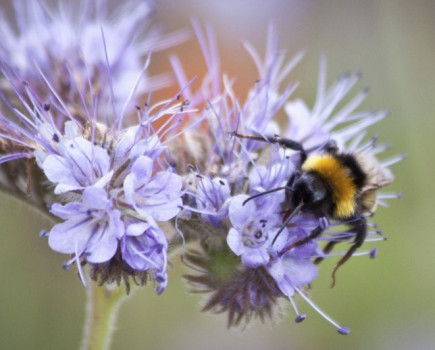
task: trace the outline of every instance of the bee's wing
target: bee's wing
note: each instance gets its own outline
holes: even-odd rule
[[[365,185],[362,189],[362,192],[364,192],[372,190],[376,190],[389,184],[393,181],[394,177],[391,171],[386,167],[381,164],[373,155],[367,154],[356,154],[355,156],[363,170],[367,176],[367,180]]]

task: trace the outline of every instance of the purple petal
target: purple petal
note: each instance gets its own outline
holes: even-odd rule
[[[69,164],[64,157],[56,155],[49,155],[43,163],[43,170],[45,174],[50,181],[54,183],[67,184],[63,186],[61,185],[56,186],[55,190],[55,194],[60,194],[69,191],[82,188],[82,185],[78,183],[71,168]]]
[[[87,261],[94,263],[101,263],[110,260],[116,252],[118,245],[118,239],[124,235],[124,226],[121,220],[121,215],[119,211],[115,210],[110,213],[109,221],[104,224],[99,223],[95,226],[99,229],[95,232],[95,227],[87,246],[86,250],[87,256]]]
[[[253,249],[247,248],[242,256],[242,263],[246,266],[250,267],[251,268],[255,268],[266,265],[269,261],[270,257],[267,251],[260,249]]]
[[[154,161],[150,158],[145,156],[140,156],[133,164],[131,169],[132,173],[137,177],[135,178],[141,179],[140,183],[147,183],[150,178],[152,173]]]
[[[308,259],[283,259],[282,261],[284,272],[286,277],[291,281],[292,285],[297,287],[303,285],[310,283],[314,280],[317,276],[318,271],[316,265]]]
[[[238,256],[242,254],[245,250],[245,247],[242,241],[240,233],[235,229],[231,228],[228,234],[227,239],[227,243],[232,251]]]
[[[103,232],[100,237],[94,236],[95,238],[88,243],[89,249],[86,250],[87,255],[86,259],[91,263],[102,263],[107,261],[111,259],[115,255],[118,245],[118,240],[113,235],[107,234]]]
[[[85,189],[83,193],[83,203],[86,203],[86,206],[90,209],[105,209],[110,203],[107,194],[105,190],[97,187],[92,186]]]
[[[167,221],[173,218],[180,212],[182,204],[182,202],[181,198],[177,198],[177,199],[169,201],[170,202],[162,202],[158,205],[155,204],[151,206],[149,212],[156,221]]]
[[[125,232],[125,226],[123,221],[122,218],[121,212],[118,210],[113,210],[109,212],[109,234],[113,235],[119,239],[124,236]]]
[[[91,233],[91,228],[88,217],[84,215],[78,215],[78,216],[71,218],[65,222],[54,226],[50,232],[48,241],[50,248],[58,252],[68,254],[72,254],[77,251],[80,255],[84,251]]]
[[[143,234],[144,232],[150,228],[150,226],[148,223],[142,222],[136,222],[138,223],[133,223],[127,226],[126,231],[126,235],[131,236],[139,236]]]
[[[75,215],[79,215],[81,213],[85,214],[87,210],[87,209],[82,203],[78,202],[72,202],[64,205],[58,204],[60,203],[55,203],[51,206],[50,211],[53,215],[57,216],[65,220],[71,217],[71,212],[75,213]]]
[[[229,217],[232,224],[235,228],[239,228],[243,229],[244,225],[249,222],[255,219],[258,215],[256,212],[256,207],[254,201],[250,201],[243,205],[244,201],[249,198],[247,195],[239,195],[234,197],[233,197],[230,203],[229,208]]]

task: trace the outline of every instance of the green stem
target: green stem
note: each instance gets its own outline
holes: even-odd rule
[[[105,286],[98,286],[95,282],[91,282],[88,287],[87,300],[86,319],[81,350],[105,350],[109,349],[110,344],[115,323],[119,308],[123,301],[126,300],[126,293],[124,287],[114,287],[113,289],[109,289]]]

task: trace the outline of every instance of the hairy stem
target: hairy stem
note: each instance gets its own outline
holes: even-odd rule
[[[113,333],[116,319],[120,306],[127,298],[125,290],[123,287],[114,287],[113,289],[109,289],[105,286],[98,286],[95,282],[91,282],[88,287],[87,300],[86,319],[81,350],[107,350],[109,348]]]

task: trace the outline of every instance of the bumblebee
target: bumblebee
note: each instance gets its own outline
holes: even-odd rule
[[[284,189],[288,192],[288,199],[290,208],[282,226],[275,236],[274,241],[298,212],[313,212],[319,219],[324,218],[348,225],[351,232],[356,234],[351,246],[336,264],[332,273],[332,287],[335,283],[335,275],[338,268],[346,262],[363,243],[367,234],[367,217],[372,215],[376,208],[376,200],[377,190],[387,185],[393,181],[393,176],[390,170],[379,163],[374,156],[364,153],[348,153],[339,151],[335,142],[331,141],[317,153],[308,155],[301,144],[293,140],[276,137],[265,137],[244,135],[233,133],[234,136],[273,143],[277,143],[286,148],[301,152],[301,171],[292,175],[286,186],[270,190],[250,197],[247,201],[262,195]],[[292,244],[284,252],[318,237],[326,228],[328,224],[320,224],[308,236]],[[324,248],[325,254],[330,252],[337,241],[330,241]],[[319,263],[323,258],[317,258],[314,262]]]

